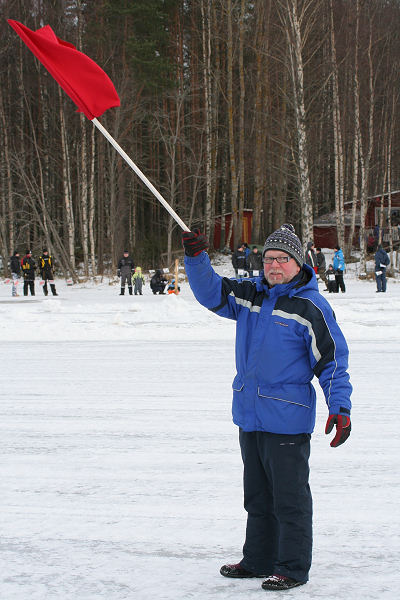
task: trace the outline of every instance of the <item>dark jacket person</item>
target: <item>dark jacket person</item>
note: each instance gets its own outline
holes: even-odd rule
[[[21,262],[22,270],[24,278],[24,296],[28,296],[28,289],[33,297],[35,294],[35,288],[34,284],[35,276],[36,263],[32,257],[32,253],[31,250],[27,250],[26,253]]]
[[[387,285],[386,272],[386,267],[390,265],[390,260],[388,255],[381,245],[379,245],[376,253],[375,254],[375,276],[377,287],[377,292],[386,292]]]
[[[129,253],[126,249],[123,254],[118,263],[118,269],[117,273],[121,280],[121,288],[120,295],[124,295],[125,291],[125,285],[128,284],[128,290],[130,295],[132,295],[132,275],[134,271],[135,266],[133,260],[129,255]]]
[[[42,279],[44,283],[43,288],[43,292],[46,297],[48,294],[48,289],[47,284],[49,281],[53,297],[57,295],[56,289],[54,281],[54,275],[53,271],[54,267],[54,262],[52,257],[49,253],[47,249],[44,249],[39,259],[39,267]]]

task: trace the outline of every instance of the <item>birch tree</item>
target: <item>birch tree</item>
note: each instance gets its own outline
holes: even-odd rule
[[[304,87],[304,73],[302,53],[303,40],[302,27],[309,28],[311,21],[308,14],[314,4],[313,0],[304,3],[299,14],[298,7],[298,0],[277,0],[280,13],[284,26],[287,41],[292,89],[292,102],[296,129],[295,133],[297,146],[296,161],[298,181],[299,201],[301,212],[302,237],[305,242],[313,238],[313,209],[311,195],[308,155]]]
[[[262,218],[266,185],[266,164],[267,119],[269,95],[269,74],[268,69],[269,47],[269,24],[271,8],[271,4],[270,0],[257,0],[255,11],[256,30],[255,41],[256,63],[256,83],[254,105],[254,118],[255,150],[254,199],[253,214],[252,235],[253,241],[259,242],[261,238],[263,222]]]
[[[373,36],[372,23],[370,23],[368,46],[366,51],[368,71],[368,108],[365,139],[363,139],[359,122],[358,126],[359,150],[361,174],[360,205],[360,274],[366,273],[366,245],[365,222],[368,199],[368,182],[372,152],[374,141],[374,108],[375,102],[374,79],[372,57],[372,42]]]
[[[336,46],[334,26],[333,4],[332,0],[329,1],[330,14],[330,33],[331,55],[332,91],[332,119],[334,142],[333,155],[334,153],[334,178],[335,184],[334,188],[335,202],[335,214],[338,243],[341,248],[344,248],[344,237],[345,232],[344,215],[344,151],[342,137],[342,121],[340,105],[338,75],[338,69],[336,55]]]
[[[211,77],[211,13],[210,0],[200,0],[202,31],[203,79],[204,101],[204,122],[206,143],[205,144],[205,166],[206,188],[205,211],[205,231],[207,236],[211,237],[213,199],[212,194],[212,167],[211,163],[212,159],[211,121],[212,115],[211,102],[212,98]]]
[[[234,119],[234,108],[233,77],[234,60],[233,45],[232,6],[232,0],[227,0],[226,12],[227,22],[227,108],[228,130],[229,157],[230,171],[231,203],[231,210],[232,214],[230,226],[225,246],[229,247],[233,231],[234,233],[234,246],[236,246],[238,241],[238,194],[239,190],[236,161]]]

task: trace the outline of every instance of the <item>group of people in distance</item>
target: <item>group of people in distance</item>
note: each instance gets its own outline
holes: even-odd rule
[[[255,244],[251,251],[247,243],[240,243],[232,255],[232,265],[235,271],[235,276],[237,277],[244,274],[244,272],[248,272],[250,277],[257,276],[263,269],[262,255]]]
[[[17,249],[10,258],[10,267],[12,283],[12,296],[15,297],[19,296],[17,287],[22,274],[24,283],[23,288],[23,295],[27,296],[29,291],[32,296],[35,296],[35,270],[39,269],[44,296],[49,294],[48,285],[49,284],[53,296],[57,296],[56,288],[54,280],[54,262],[52,257],[49,253],[47,249],[43,249],[42,254],[39,259],[37,264],[32,255],[32,250],[27,250],[22,260]]]
[[[130,257],[129,253],[126,249],[118,263],[117,275],[121,280],[121,288],[120,295],[124,295],[126,284],[128,288],[129,295],[142,295],[145,282],[145,278],[140,266],[135,267],[133,259]],[[157,269],[151,278],[150,283],[150,287],[154,295],[158,294],[163,296],[166,292],[164,291],[168,283],[167,292],[168,294],[175,293],[179,293],[180,287],[175,285],[175,279],[172,279],[170,283],[161,269]]]
[[[330,293],[338,293],[340,289],[344,294],[345,286],[343,276],[346,267],[343,252],[338,245],[334,247],[333,264],[329,264],[328,269],[326,269],[326,262],[324,254],[319,247],[315,249],[312,240],[307,244],[306,259],[306,264],[308,264],[313,268],[315,272],[326,284],[326,290]],[[374,256],[375,264],[375,278],[377,286],[376,292],[386,292],[387,285],[386,270],[390,263],[390,258],[380,243]]]
[[[343,277],[346,267],[343,251],[338,244],[334,247],[333,262],[326,267],[326,258],[320,247],[315,248],[313,241],[308,241],[305,256],[305,263],[309,265],[315,272],[318,277],[325,283],[326,287],[324,291],[331,293],[345,293],[346,289]],[[232,264],[235,271],[235,277],[244,276],[247,272],[249,277],[257,276],[263,271],[262,253],[259,251],[257,246],[253,246],[251,251],[247,243],[240,243],[235,251],[232,255]],[[389,257],[385,250],[379,245],[375,254],[375,278],[377,286],[376,292],[386,292],[387,283],[386,274],[386,270],[390,263]]]
[[[314,243],[310,240],[307,245],[306,256],[306,264],[312,267],[318,277],[319,276],[324,282],[327,288],[323,291],[327,291],[330,293],[338,293],[339,289],[344,294],[346,290],[343,277],[346,267],[343,252],[338,244],[334,248],[333,263],[326,268],[326,258],[320,247],[315,248]]]
[[[314,244],[311,240],[307,245],[305,261],[326,284],[326,291],[332,292],[345,291],[345,286],[343,278],[343,274],[345,270],[345,263],[343,253],[339,246],[334,248],[333,264],[326,269],[326,260],[321,248],[315,248]],[[250,277],[258,276],[263,270],[263,263],[262,254],[255,245],[250,249],[247,243],[241,243],[232,255],[232,264],[235,271],[235,276],[237,277],[247,272]]]

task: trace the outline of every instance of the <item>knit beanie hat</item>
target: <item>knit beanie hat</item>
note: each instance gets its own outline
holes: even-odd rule
[[[293,225],[285,223],[278,229],[268,236],[263,247],[263,257],[267,249],[268,250],[272,249],[284,251],[293,258],[297,262],[299,266],[302,266],[304,262],[304,258],[302,246],[300,239],[296,234]]]

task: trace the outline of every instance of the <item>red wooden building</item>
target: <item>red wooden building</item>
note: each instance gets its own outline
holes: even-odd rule
[[[222,226],[225,236],[225,240],[227,239],[232,218],[232,213],[226,213],[225,215],[221,215],[215,218],[213,245],[215,249],[219,249],[221,244],[221,232]],[[238,242],[245,242],[250,244],[251,240],[253,210],[245,208],[243,211],[242,234]],[[230,242],[230,249],[235,251],[234,244],[234,232],[233,230]]]
[[[380,215],[382,208],[384,212],[383,223],[383,241],[387,242],[389,237],[388,230],[388,194],[378,195],[368,198],[368,204],[365,221],[367,241],[373,238],[376,244],[379,234]],[[322,215],[314,220],[314,246],[324,248],[333,248],[337,242],[337,234],[335,216],[335,212]],[[391,193],[391,219],[393,242],[399,242],[400,238],[400,190]],[[352,209],[352,202],[346,202],[344,205],[345,219],[345,239],[347,240],[350,233],[350,229]],[[356,222],[355,233],[353,239],[353,246],[359,248],[360,213],[359,202],[356,209]]]

